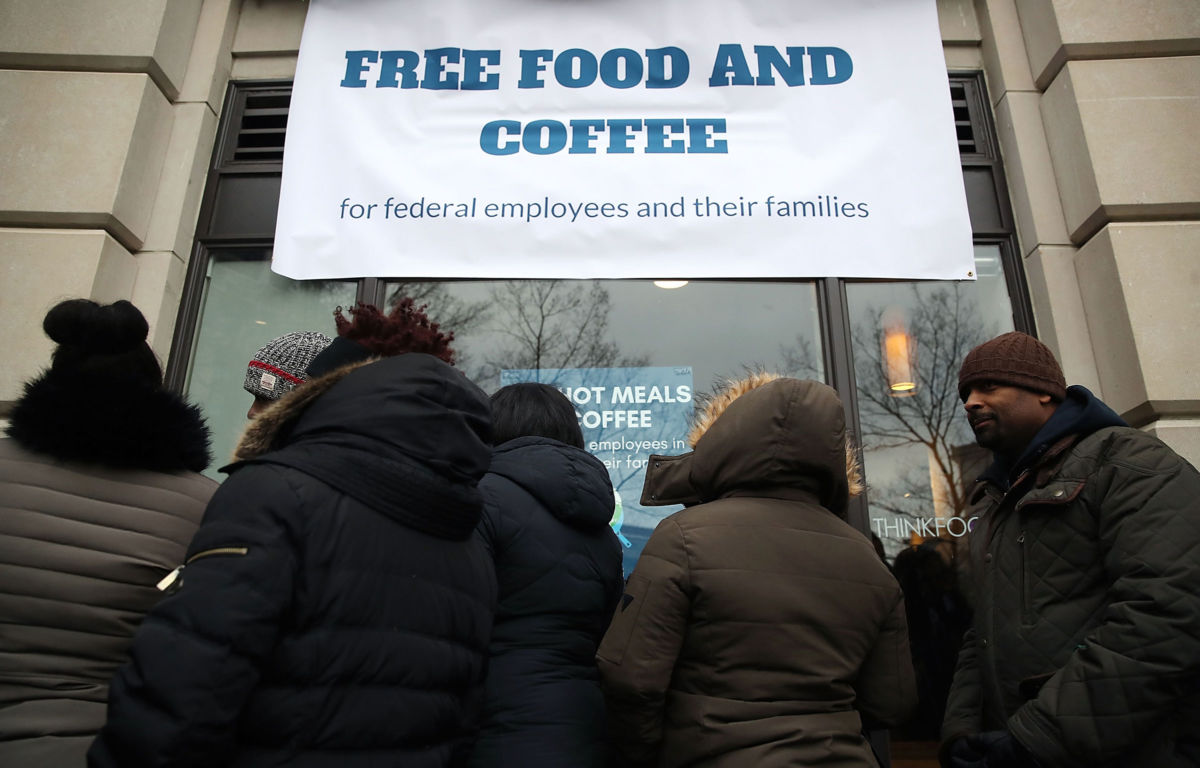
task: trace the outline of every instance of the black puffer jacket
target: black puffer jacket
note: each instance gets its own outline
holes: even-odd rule
[[[491,560],[473,532],[482,510],[476,485],[490,461],[488,404],[485,395],[455,370],[428,355],[409,354],[372,363],[347,373],[337,371],[285,397],[251,426],[229,480],[219,489],[191,546],[179,589],[149,614],[133,645],[133,659],[113,680],[108,722],[88,756],[92,766],[401,766],[429,768],[460,762],[479,703],[496,589]]]
[[[480,485],[486,508],[478,533],[494,555],[500,586],[500,600],[490,647],[485,716],[471,764],[477,768],[523,766],[571,766],[577,768],[605,765],[606,733],[604,706],[594,656],[621,592],[621,548],[609,526],[614,504],[613,488],[603,464],[588,453],[550,439],[524,436],[497,447],[490,470]]]

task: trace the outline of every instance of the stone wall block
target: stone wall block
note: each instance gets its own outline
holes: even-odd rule
[[[1082,384],[1103,397],[1103,393],[1091,344],[1090,331],[1075,270],[1076,249],[1068,246],[1043,246],[1036,249],[1025,261],[1025,271],[1036,319],[1039,338],[1053,350],[1061,364],[1067,381],[1072,384]]]
[[[995,107],[995,120],[1020,242],[1023,254],[1028,255],[1042,245],[1066,245],[1070,243],[1040,110],[1041,97],[1037,92],[1011,91]]]
[[[1082,244],[1110,220],[1189,218],[1200,214],[1200,152],[1196,152],[1194,127],[1200,124],[1200,56],[1070,62],[1046,91],[1042,104],[1042,114],[1067,224],[1073,243]]]
[[[206,103],[176,104],[173,108],[174,119],[145,243],[143,249],[147,251],[172,251],[186,258],[191,249],[208,168],[219,120]]]
[[[1112,59],[1200,54],[1200,5],[1194,0],[1132,0],[1121,2],[1109,0],[1016,0],[1028,52],[1029,64],[1039,88],[1047,88],[1067,61],[1087,59]]]
[[[202,4],[197,0],[85,0],[6,0],[0,7],[0,66],[104,72],[133,72],[149,74],[168,98],[176,98],[182,85]]]
[[[1200,254],[1200,222],[1110,224],[1078,251],[1075,265],[1101,383],[1110,406],[1123,413],[1150,408],[1150,415],[1185,415],[1200,406],[1200,383],[1195,372],[1200,369],[1200,345],[1195,344],[1193,329],[1200,328]]]
[[[0,145],[8,148],[0,157],[0,225],[71,226],[105,229],[130,250],[137,250],[144,242],[172,123],[171,108],[146,75],[0,70]]]
[[[1006,94],[1015,91],[1031,91],[1036,90],[1028,64],[1020,22],[1013,0],[975,0],[976,14],[980,24],[984,65],[989,87],[989,93],[994,105],[998,104]]]
[[[137,271],[136,258],[102,230],[0,229],[0,305],[4,308],[5,332],[0,338],[0,355],[6,363],[0,367],[0,402],[15,400],[23,383],[48,364],[53,344],[42,331],[41,322],[46,312],[57,302],[69,298],[90,298],[102,303],[131,298]]]

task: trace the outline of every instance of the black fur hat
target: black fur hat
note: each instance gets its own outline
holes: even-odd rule
[[[126,300],[103,306],[87,299],[75,299],[58,303],[45,317],[42,328],[57,344],[50,369],[25,385],[23,396],[15,403],[6,432],[25,448],[63,460],[87,462],[112,467],[162,471],[203,470],[209,462],[209,434],[199,410],[162,386],[161,366],[146,342],[149,326],[140,311]]]

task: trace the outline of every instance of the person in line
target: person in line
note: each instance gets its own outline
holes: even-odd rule
[[[505,768],[511,766],[562,766],[603,768],[608,765],[604,704],[594,656],[622,591],[622,549],[610,526],[615,498],[607,470],[597,458],[586,452],[575,409],[561,391],[542,383],[520,383],[501,388],[491,398],[495,448],[490,469],[479,486],[486,506],[477,532],[492,555],[499,581],[499,601],[490,643],[484,715],[470,765],[474,768]]]
[[[1083,386],[1068,386],[1053,352],[1031,336],[1013,331],[970,350],[959,371],[959,393],[979,445],[992,451],[994,459],[969,496],[979,521],[970,538],[971,568],[977,595],[975,619],[961,649],[943,726],[943,763],[954,768],[1151,766],[1165,768],[1200,765],[1200,488],[1198,471],[1153,435],[1131,427]]]
[[[146,341],[149,326],[141,312],[126,300],[104,306],[82,298],[57,303],[44,318],[43,330],[57,344],[49,369],[25,385],[0,444],[0,667],[0,766],[83,767],[88,747],[104,722],[109,679],[126,658],[138,624],[161,595],[155,585],[180,563],[217,483],[198,474],[209,464],[209,434],[199,411],[163,387],[161,366]]]
[[[863,489],[845,432],[843,407],[834,390],[822,383],[757,374],[730,386],[708,404],[689,437],[694,451],[677,457],[650,456],[642,505],[688,504],[655,528],[631,576],[597,655],[616,749],[626,765],[701,768],[820,766],[856,767],[879,765],[863,729],[899,724],[917,703],[901,589],[865,535],[844,521],[850,497]]]
[[[308,378],[307,369],[315,357],[333,341],[321,332],[301,331],[286,334],[272,340],[258,350],[248,364],[243,388],[255,398],[247,413],[247,418],[252,419],[280,398],[305,382]]]
[[[188,563],[134,639],[131,663],[122,667],[113,681],[108,717],[88,756],[93,768],[168,766],[400,766],[430,768],[462,764],[479,709],[497,582],[489,554],[474,534],[483,508],[477,486],[491,459],[488,397],[452,366],[451,337],[406,299],[387,315],[363,304],[351,311],[353,322],[337,312],[340,366],[298,388],[251,423],[189,549]]]
[[[938,740],[955,666],[955,662],[963,637],[971,622],[971,609],[958,584],[959,578],[953,563],[954,542],[941,538],[932,538],[898,552],[892,571],[905,594],[906,616],[918,692],[918,704],[913,716],[893,735],[906,740],[934,742]]]

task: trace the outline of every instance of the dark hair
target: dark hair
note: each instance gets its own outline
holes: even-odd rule
[[[334,312],[337,332],[340,337],[353,341],[367,350],[373,355],[388,357],[410,352],[427,353],[453,365],[454,353],[450,346],[455,334],[441,332],[437,323],[431,321],[425,312],[426,305],[416,306],[412,298],[404,297],[398,302],[392,311],[385,315],[381,310],[373,305],[360,303],[349,310],[353,320],[346,319],[340,306]]]
[[[156,357],[146,342],[149,326],[141,312],[130,302],[122,300],[104,306],[87,299],[72,299],[59,303],[48,312],[43,321],[43,331],[58,344],[52,356],[52,370],[86,379],[101,378],[110,381],[136,383],[152,387],[162,386],[162,370]]]
[[[493,441],[496,446],[521,436],[539,436],[553,439],[581,449],[585,446],[575,410],[569,400],[557,389],[546,384],[527,382],[505,386],[491,396],[491,404],[493,427]]]

